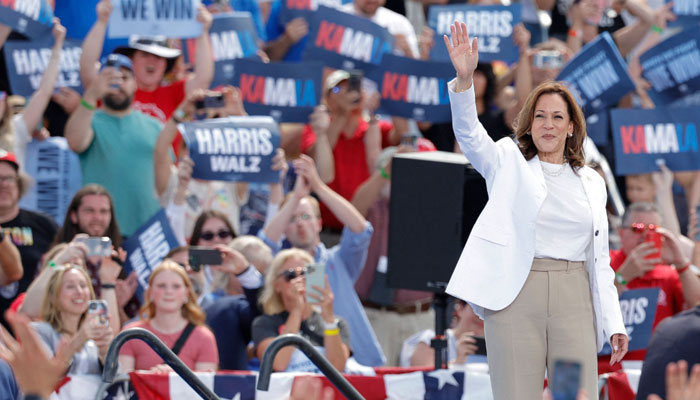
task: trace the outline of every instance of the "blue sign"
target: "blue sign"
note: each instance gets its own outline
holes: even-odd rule
[[[259,48],[256,29],[250,13],[246,12],[215,14],[209,33],[214,62],[215,73],[210,87],[215,87],[232,83],[234,72],[234,60],[241,58],[255,57]],[[196,52],[196,39],[186,39],[183,46],[183,55],[186,63],[194,65],[194,56]]]
[[[374,66],[380,64],[384,55],[392,52],[394,44],[394,37],[384,28],[363,17],[353,15],[324,6],[319,6],[310,23],[310,31],[304,55],[304,61],[322,61],[327,67],[347,70],[356,69],[361,69],[367,74],[371,72]]]
[[[58,225],[63,225],[65,214],[74,195],[82,186],[82,176],[78,156],[70,150],[65,137],[52,137],[41,141],[32,141],[27,145],[25,159],[32,162],[25,162],[25,171],[33,178],[34,182],[18,204],[21,208],[44,213],[52,217]]]
[[[700,92],[700,31],[696,25],[693,29],[688,29],[670,37],[649,50],[640,56],[640,62],[642,69],[642,76],[651,84],[650,96],[657,106],[664,105],[674,105],[695,94]]]
[[[586,128],[587,134],[596,145],[601,146],[605,146],[608,144],[609,130],[609,110],[604,110],[597,113],[586,116]]]
[[[338,8],[342,5],[353,1],[351,0],[280,0],[280,6],[279,21],[281,25],[284,25],[293,19],[301,17],[308,21],[312,18],[319,5],[321,5],[332,8]]]
[[[669,21],[668,25],[669,27],[680,26],[697,29],[700,22],[700,6],[696,0],[666,0],[665,3],[673,2],[673,6],[672,11],[676,17],[676,21]]]
[[[700,169],[700,149],[697,128],[700,124],[700,117],[697,108],[672,108],[638,109],[615,109],[611,110],[616,167],[616,175],[622,175],[646,173],[658,170],[656,159],[664,159],[668,168],[675,171],[696,170]]]
[[[438,123],[451,121],[451,113],[448,94],[447,84],[455,75],[455,70],[451,63],[447,63],[415,60],[391,54],[384,56],[382,63],[377,69],[380,73],[378,84],[381,99],[380,108],[381,113],[423,121]]]
[[[9,81],[12,93],[26,97],[31,97],[38,88],[45,70],[50,62],[51,52],[54,41],[50,34],[39,39],[28,41],[8,41],[3,48]],[[82,93],[83,89],[80,77],[80,66],[79,62],[82,51],[80,42],[66,39],[63,46],[59,63],[59,72],[55,87],[67,87]]]
[[[186,142],[189,150],[189,155],[195,163],[192,178],[207,180],[230,181],[263,182],[279,182],[279,172],[271,169],[273,158],[280,143],[280,136],[278,124],[270,117],[260,116],[252,117],[232,117],[207,120],[182,124],[178,127]]]
[[[309,115],[313,112],[314,107],[320,104],[322,95],[321,91],[322,87],[323,65],[319,63],[264,63],[257,61],[240,59],[235,62],[235,76],[232,83],[239,88],[246,111],[251,115],[269,115],[279,122],[292,122],[307,123]]]
[[[456,4],[450,5],[430,5],[427,24],[435,31],[435,43],[430,54],[430,60],[450,62],[449,56],[442,38],[444,34],[450,36],[450,26],[456,21],[465,22],[470,38],[478,37],[479,62],[488,62],[499,60],[512,64],[519,59],[519,51],[513,40],[513,27],[521,22],[521,3],[516,3],[508,6]]]
[[[171,250],[181,245],[178,241],[171,227],[165,211],[161,209],[123,243],[123,247],[127,254],[127,258],[123,266],[124,270],[127,275],[134,271],[136,272],[138,282],[139,283],[136,293],[143,304],[143,298],[151,273]]]
[[[12,30],[22,34],[32,39],[37,38],[50,33],[53,25],[53,13],[51,5],[45,0],[2,0],[0,3],[0,24],[9,26]]]
[[[558,76],[557,80],[565,81],[586,114],[590,115],[613,106],[624,96],[635,89],[634,85],[627,72],[627,67],[619,52],[612,38],[608,32],[602,32],[597,38],[585,45],[577,55],[566,64]]]
[[[646,349],[651,337],[653,324],[655,318],[660,288],[650,288],[648,289],[641,289],[627,290],[622,293],[620,297],[620,308],[629,339],[628,351]],[[610,346],[607,342],[599,355],[607,355],[611,354],[611,350]]]
[[[108,38],[127,38],[132,35],[159,36],[165,36],[171,38],[184,38],[201,36],[202,28],[200,23],[196,21],[197,9],[201,0],[112,0],[113,10],[110,16],[108,28]]]

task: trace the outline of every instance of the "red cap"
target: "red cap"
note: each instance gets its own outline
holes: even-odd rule
[[[17,161],[16,157],[14,154],[3,149],[0,149],[0,162],[4,161],[10,163],[17,170],[19,169],[19,165]]]

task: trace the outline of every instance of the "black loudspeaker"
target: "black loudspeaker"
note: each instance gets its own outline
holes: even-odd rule
[[[488,200],[485,181],[461,154],[442,152],[429,152],[397,154],[393,159],[392,166],[388,256],[388,287],[419,290],[443,293],[474,223]]]

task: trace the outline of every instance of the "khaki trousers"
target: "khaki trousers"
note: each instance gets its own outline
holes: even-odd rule
[[[597,358],[596,335],[588,273],[583,262],[571,262],[563,260],[535,259],[523,288],[512,304],[500,311],[485,310],[485,332],[492,389],[495,400],[541,400],[546,368],[550,377],[555,360],[560,359],[579,361],[582,365],[581,388],[586,390],[590,399],[597,399]]]

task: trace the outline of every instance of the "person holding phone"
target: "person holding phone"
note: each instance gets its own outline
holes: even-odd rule
[[[446,330],[448,357],[448,366],[459,366],[468,363],[483,363],[487,362],[484,338],[484,325],[482,320],[476,315],[468,304],[462,300],[456,299],[454,304],[452,328]],[[435,330],[427,329],[412,336],[405,341],[401,353],[401,367],[434,366],[435,360],[434,350],[430,345],[431,340],[435,337]]]
[[[278,253],[273,260],[267,273],[263,290],[260,299],[264,314],[256,318],[253,323],[252,332],[258,358],[262,359],[263,355],[273,339],[280,335],[289,333],[298,334],[307,339],[322,352],[333,366],[340,371],[344,370],[350,354],[349,328],[345,322],[334,314],[333,307],[334,295],[326,278],[324,287],[314,286],[310,292],[306,284],[306,278],[314,259],[306,252],[299,249],[288,249]],[[303,353],[292,347],[286,347],[278,352],[273,363],[273,371],[320,372],[317,368]]]
[[[531,91],[518,117],[515,129],[515,140],[506,137],[494,143],[477,118],[472,77],[478,62],[478,41],[469,39],[466,24],[456,21],[451,27],[452,39],[443,38],[457,75],[448,85],[454,128],[460,148],[472,165],[487,181],[489,200],[475,223],[446,289],[447,293],[467,301],[484,322],[491,382],[495,400],[530,399],[541,398],[545,369],[550,373],[556,359],[574,359],[582,364],[581,387],[590,393],[596,393],[598,380],[596,354],[608,340],[612,348],[611,363],[619,362],[627,352],[628,342],[609,258],[605,183],[594,170],[584,165],[583,143],[586,136],[584,116],[570,91],[561,83],[547,81]]]
[[[684,310],[685,304],[694,305],[700,303],[700,286],[697,278],[691,268],[691,261],[681,250],[681,243],[677,235],[661,226],[662,218],[657,207],[653,203],[637,202],[628,206],[623,217],[619,233],[621,241],[621,250],[610,250],[611,265],[615,272],[615,283],[620,293],[628,289],[659,288],[660,294],[652,329],[655,330],[660,321],[675,315]],[[629,360],[644,360],[646,350],[637,350],[629,353],[625,358]]]
[[[87,272],[81,267],[69,264],[53,267],[54,272],[49,279],[41,309],[41,321],[32,323],[32,327],[36,330],[44,345],[49,355],[53,356],[61,344],[62,340],[71,341],[74,354],[66,374],[101,374],[105,356],[114,335],[110,322],[119,319],[115,302],[113,297],[106,303],[107,317],[107,324],[100,323],[99,314],[89,314],[90,301],[95,300],[95,295]]]

